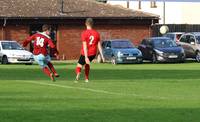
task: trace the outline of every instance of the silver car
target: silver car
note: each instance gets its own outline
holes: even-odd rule
[[[179,41],[178,44],[180,44],[183,48],[185,52],[186,56],[186,58],[195,58],[199,63],[200,61],[200,32],[194,32],[190,33],[186,33],[181,36]]]
[[[20,44],[15,41],[0,41],[0,61],[2,64],[15,63],[32,64],[34,60],[33,55],[31,52],[27,51],[23,48],[20,45]]]
[[[167,37],[172,39],[173,41],[178,42],[180,38],[184,33],[185,32],[169,32],[165,34],[164,33],[163,37]]]

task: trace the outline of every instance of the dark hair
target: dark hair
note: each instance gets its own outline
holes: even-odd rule
[[[51,26],[46,24],[45,23],[42,27],[42,31],[44,31],[51,30]]]
[[[93,26],[94,23],[92,18],[87,18],[85,22],[87,25]]]

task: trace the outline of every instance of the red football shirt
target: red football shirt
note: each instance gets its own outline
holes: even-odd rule
[[[88,30],[83,31],[81,35],[81,39],[83,43],[85,41],[87,45],[88,52],[88,56],[91,56],[96,55],[97,51],[98,43],[100,41],[100,37],[99,33],[95,30],[91,29],[92,30],[86,29]],[[83,46],[82,44],[81,55],[85,56]]]
[[[35,55],[42,54],[46,56],[48,53],[47,48],[48,44],[51,48],[57,49],[56,48],[52,41],[50,37],[44,33],[37,33],[27,38],[23,43],[23,45],[24,47],[33,40],[34,42],[34,47],[33,54]]]

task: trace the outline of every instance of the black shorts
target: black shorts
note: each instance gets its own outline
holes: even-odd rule
[[[78,61],[79,64],[84,65],[86,64],[85,60],[85,56],[81,55]],[[97,55],[93,55],[88,57],[90,61],[91,62],[96,56]]]

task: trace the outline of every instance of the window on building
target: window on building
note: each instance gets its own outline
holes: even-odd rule
[[[95,0],[99,2],[107,3],[107,0]]]
[[[156,1],[155,0],[151,0],[150,3],[150,7],[153,8],[157,8]]]

